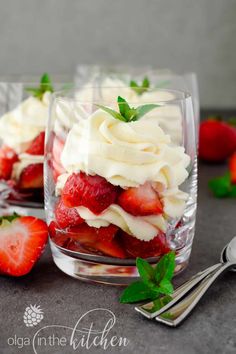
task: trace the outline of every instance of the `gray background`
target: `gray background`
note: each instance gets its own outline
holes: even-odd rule
[[[236,0],[89,0],[0,0],[0,75],[13,74],[40,74],[46,70],[50,73],[73,74],[78,63],[122,64],[144,65],[151,64],[159,68],[169,68],[180,73],[186,71],[195,71],[199,79],[201,103],[203,107],[235,108],[236,91]]]

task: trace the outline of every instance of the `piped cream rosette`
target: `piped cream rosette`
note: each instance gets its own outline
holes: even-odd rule
[[[119,205],[113,204],[99,215],[95,215],[88,208],[78,206],[77,211],[88,225],[96,227],[108,226],[110,223],[116,225],[126,232],[141,240],[149,241],[155,237],[161,229],[164,233],[167,227],[168,219],[180,217],[183,213],[188,195],[178,189],[188,176],[187,167],[190,161],[189,156],[185,154],[183,147],[173,146],[169,136],[159,127],[156,117],[145,118],[129,123],[123,122],[114,118],[99,108],[85,120],[83,119],[74,124],[67,137],[61,157],[61,162],[67,173],[59,176],[56,187],[56,194],[60,194],[69,175],[75,172],[83,171],[88,174],[101,176],[111,183],[124,189],[131,187],[137,187],[149,180],[158,191],[164,207],[164,215],[138,216],[131,215],[124,211]]]

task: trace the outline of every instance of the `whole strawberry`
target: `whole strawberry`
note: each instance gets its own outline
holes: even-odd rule
[[[199,158],[206,161],[211,162],[222,162],[231,156],[236,150],[236,129],[232,126],[220,120],[211,118],[205,121],[200,124],[199,141]]]

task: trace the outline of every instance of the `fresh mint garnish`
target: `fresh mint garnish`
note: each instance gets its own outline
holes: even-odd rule
[[[129,105],[125,99],[119,96],[118,95],[117,101],[119,109],[119,112],[116,111],[108,107],[101,105],[97,104],[96,106],[113,116],[116,119],[120,120],[124,122],[131,122],[139,120],[140,118],[155,108],[159,107],[159,105],[155,104],[149,104],[138,106],[137,108],[131,107]]]
[[[20,215],[14,212],[12,215],[8,215],[0,217],[0,226],[4,220],[6,220],[10,222],[11,222],[15,219],[20,217]]]
[[[35,97],[39,99],[43,99],[42,98],[45,92],[53,92],[53,87],[49,76],[46,72],[41,78],[39,87],[34,88],[30,87],[26,88],[26,91],[31,94]]]
[[[214,196],[218,198],[235,197],[236,197],[236,185],[231,182],[231,177],[229,172],[228,172],[223,176],[214,178],[210,180],[208,184]]]
[[[132,80],[130,82],[130,87],[134,90],[136,94],[141,95],[145,92],[150,88],[150,82],[148,78],[146,77],[145,77],[142,82],[140,86],[136,81]]]
[[[141,278],[141,280],[133,283],[128,286],[123,292],[120,298],[120,303],[131,303],[146,300],[153,300],[158,298],[162,295],[168,295],[167,299],[169,302],[170,296],[173,292],[173,286],[171,282],[172,278],[174,274],[175,264],[175,252],[169,252],[163,256],[154,268],[145,260],[141,258],[136,258],[136,265]],[[160,302],[156,302],[156,306],[160,306]]]

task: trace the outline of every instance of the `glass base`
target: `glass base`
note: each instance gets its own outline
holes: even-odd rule
[[[115,285],[126,285],[138,279],[139,276],[135,264],[135,260],[129,260],[125,261],[107,257],[102,257],[94,256],[94,260],[91,260],[91,255],[79,257],[77,253],[68,251],[59,247],[50,240],[50,242],[53,258],[55,263],[59,269],[68,275],[80,280],[99,283]],[[177,252],[176,260],[175,276],[181,272],[187,267],[191,251],[191,247],[187,246]],[[150,261],[153,265],[159,260],[155,257],[155,261]]]

